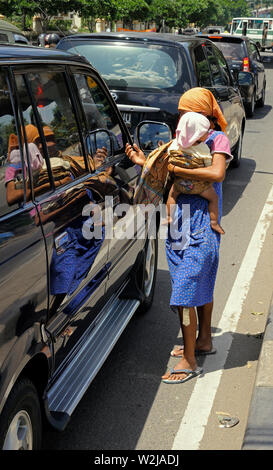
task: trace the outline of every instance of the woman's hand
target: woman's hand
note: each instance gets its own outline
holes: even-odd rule
[[[135,143],[132,147],[131,145],[127,143],[125,147],[125,152],[129,159],[134,163],[138,165],[143,166],[146,160],[144,153],[140,150],[136,144]]]
[[[226,159],[225,154],[217,153],[213,153],[212,166],[189,169],[184,168],[176,166],[170,163],[168,167],[169,172],[174,175],[180,177],[187,179],[198,180],[213,182],[221,182],[224,180],[226,171]]]

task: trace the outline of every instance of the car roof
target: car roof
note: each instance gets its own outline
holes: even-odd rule
[[[51,48],[47,48],[37,47],[29,45],[9,44],[0,44],[0,63],[5,61],[9,62],[11,61],[16,62],[27,59],[31,61],[76,61],[91,65],[84,57],[59,50]]]
[[[194,36],[189,36],[177,35],[169,33],[141,32],[128,32],[120,33],[110,32],[108,33],[92,33],[86,34],[82,33],[64,37],[61,41],[77,40],[84,39],[97,39],[99,40],[104,39],[127,40],[139,40],[147,42],[151,42],[168,43],[170,44],[184,42],[195,42],[199,44],[200,40],[198,35]]]
[[[11,32],[21,33],[20,29],[14,25],[4,20],[0,19],[0,29],[2,30],[13,31]]]
[[[226,40],[230,40],[230,42],[239,42],[248,41],[249,39],[247,36],[230,34],[231,33],[214,33],[211,34],[207,33],[202,33],[199,37],[211,39],[218,38],[222,38]]]

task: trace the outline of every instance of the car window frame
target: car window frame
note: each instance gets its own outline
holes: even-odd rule
[[[212,86],[213,87],[220,87],[218,86],[224,87],[228,87],[228,85],[224,83],[215,83],[213,78],[213,74],[211,69],[211,65],[208,56],[208,48],[211,48],[213,53],[213,57],[214,57],[217,63],[217,67],[219,71],[219,74],[223,82],[224,82],[224,77],[222,73],[218,58],[217,57],[214,51],[215,51],[216,47],[214,43],[212,42],[206,42],[204,48],[211,74]]]
[[[249,45],[250,55],[251,60],[255,60],[262,63],[262,60],[258,49],[256,45],[253,41],[249,41]],[[256,57],[254,55],[255,53]]]
[[[226,65],[226,69],[225,72],[227,73],[229,80],[229,82],[222,86],[228,86],[226,87],[232,86],[233,83],[229,68],[229,67],[225,58],[221,50],[218,48],[217,47],[215,43],[213,43],[214,54],[216,55],[216,59],[218,54]],[[220,72],[224,79],[225,79],[225,77],[222,71],[222,67],[220,66]],[[218,60],[218,64],[220,65],[219,59]]]
[[[204,87],[212,88],[213,86],[212,76],[211,72],[211,68],[210,68],[208,59],[204,46],[206,45],[203,43],[199,43],[198,45],[197,43],[193,49],[194,64],[195,72],[195,73],[199,86]],[[204,57],[205,60],[208,68],[210,80],[210,84],[206,85],[200,83],[200,76],[197,67],[196,61],[196,57],[195,50],[196,52],[199,47],[201,51],[202,50]]]
[[[130,135],[119,111],[117,107],[114,103],[109,91],[104,82],[98,74],[92,69],[82,66],[82,64],[70,64],[69,67],[69,73],[71,82],[74,92],[77,97],[77,107],[78,105],[82,121],[85,127],[83,133],[83,129],[81,129],[85,141],[89,131],[87,119],[77,85],[74,75],[78,73],[89,76],[97,82],[106,97],[109,105],[112,109],[122,132],[124,147],[120,149],[119,153],[116,155],[112,155],[100,168],[100,172],[103,168],[107,168],[110,164],[114,164],[118,162],[122,157],[123,159],[125,155],[125,146],[128,141],[131,145],[133,143]],[[92,173],[94,174],[94,170]]]
[[[13,112],[16,130],[18,137],[18,141],[22,164],[24,169],[28,172],[24,165],[24,160],[22,159],[23,149],[23,144],[20,131],[21,126],[23,121],[21,119],[20,113],[16,86],[12,70],[10,66],[2,65],[0,69],[4,71],[10,93],[10,100]],[[26,193],[26,180],[25,175],[23,170],[22,172],[23,190],[24,194],[22,202],[19,205],[19,207],[15,207],[14,205],[10,206],[10,210],[0,213],[0,221],[7,219],[17,213],[24,211],[26,206],[33,201],[33,197],[32,184],[31,187],[31,200],[27,202]]]
[[[75,119],[76,123],[82,150],[85,161],[86,170],[85,174],[74,180],[57,187],[55,185],[50,162],[50,158],[48,154],[46,141],[42,127],[41,120],[31,88],[28,81],[26,80],[30,100],[40,136],[43,148],[44,156],[47,166],[48,175],[50,184],[50,189],[39,196],[35,196],[33,186],[32,189],[32,200],[38,202],[49,194],[58,192],[68,188],[74,184],[78,184],[83,179],[90,175],[91,171],[87,156],[87,151],[83,137],[79,116],[79,112],[74,93],[70,84],[71,79],[70,79],[67,68],[71,64],[54,62],[43,64],[44,68],[41,70],[41,64],[34,63],[30,63],[22,65],[12,64],[11,68],[11,72],[14,78],[14,85],[15,87],[21,123],[20,125],[23,129],[23,133],[25,132],[23,123],[24,121],[21,107],[19,101],[15,79],[16,75],[27,75],[27,73],[39,72],[59,72],[63,74]],[[31,185],[32,183],[32,178],[30,177]],[[24,134],[24,138],[26,141],[26,137]]]

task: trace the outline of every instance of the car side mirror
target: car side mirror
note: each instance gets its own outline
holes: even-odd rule
[[[109,131],[105,129],[98,129],[96,130],[88,133],[87,137],[86,138],[86,142],[88,153],[92,156],[96,155],[98,149],[106,148],[107,154],[107,158],[109,158],[114,155],[113,154],[113,150],[114,146],[113,139]]]
[[[237,76],[237,82],[239,86],[249,86],[254,84],[254,82],[253,75],[249,72],[239,72]]]
[[[164,144],[169,142],[172,138],[172,132],[170,127],[166,123],[151,121],[143,121],[139,123],[136,129],[136,137],[137,143],[141,150],[145,152],[149,152]]]

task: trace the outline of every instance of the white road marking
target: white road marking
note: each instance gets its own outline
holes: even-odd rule
[[[257,264],[273,214],[273,186],[269,193],[265,204],[249,244],[245,255],[226,304],[220,321],[218,325],[219,331],[218,339],[216,334],[213,341],[217,351],[216,356],[207,356],[204,362],[204,376],[196,379],[196,382],[181,423],[173,443],[172,450],[198,450],[204,434],[205,429],[213,404],[233,338],[242,310]]]

